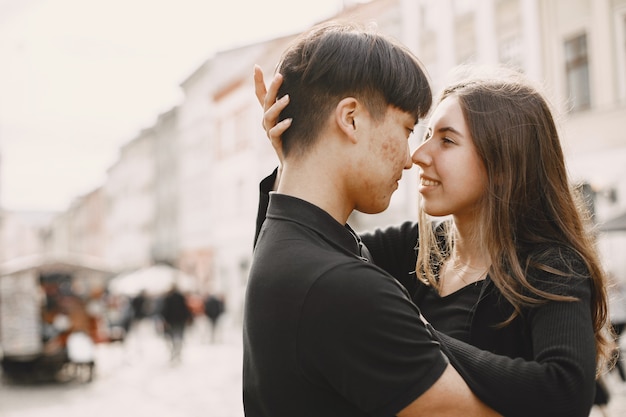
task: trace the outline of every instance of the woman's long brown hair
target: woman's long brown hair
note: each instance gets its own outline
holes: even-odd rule
[[[489,277],[502,294],[513,306],[516,311],[501,325],[506,325],[522,312],[522,308],[550,301],[575,301],[575,299],[540,289],[527,280],[527,268],[536,268],[565,276],[571,275],[573,271],[556,271],[536,258],[531,259],[525,256],[540,246],[566,248],[580,257],[588,270],[592,286],[591,308],[596,344],[598,371],[604,370],[613,360],[615,346],[608,319],[606,277],[595,248],[595,241],[589,214],[583,201],[569,181],[557,128],[549,104],[539,91],[519,75],[507,74],[506,77],[472,78],[452,84],[443,91],[440,100],[452,96],[458,99],[478,154],[486,168],[489,188],[485,194],[475,239],[482,244],[492,259]],[[438,288],[437,271],[449,254],[454,244],[454,229],[450,223],[439,229],[447,245],[443,246],[425,212],[420,208],[419,250],[416,270],[424,281]]]

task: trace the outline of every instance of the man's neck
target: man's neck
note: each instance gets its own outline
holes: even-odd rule
[[[287,163],[283,164],[279,186],[275,192],[299,198],[317,206],[327,212],[337,221],[343,225],[347,223],[347,220],[354,208],[348,200],[341,186],[341,182],[334,171],[321,168],[315,164],[300,162],[292,165]]]

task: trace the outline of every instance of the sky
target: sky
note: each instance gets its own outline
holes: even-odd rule
[[[64,211],[75,198],[90,192],[105,181],[107,169],[116,161],[119,147],[135,137],[141,129],[152,126],[158,115],[182,102],[180,83],[215,52],[304,30],[341,10],[341,0],[142,0],[0,0],[0,207],[9,210]]]

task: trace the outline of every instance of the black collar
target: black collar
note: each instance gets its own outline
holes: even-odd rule
[[[369,253],[358,236],[349,225],[343,225],[338,222],[327,212],[317,206],[299,198],[279,193],[271,192],[269,196],[269,203],[266,216],[268,218],[287,220],[295,222],[313,231],[323,239],[332,245],[337,247],[366,261],[369,261]]]

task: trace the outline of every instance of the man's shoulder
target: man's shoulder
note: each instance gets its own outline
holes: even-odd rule
[[[389,274],[375,265],[362,259],[356,255],[344,251],[321,239],[315,240],[303,238],[292,238],[289,242],[267,242],[267,245],[259,245],[255,253],[251,277],[254,279],[262,276],[265,283],[269,282],[267,278],[275,283],[289,281],[293,289],[306,287],[315,292],[342,294],[351,298],[357,296],[368,297],[378,295],[382,292],[394,292],[402,297],[405,289]],[[298,285],[292,280],[297,276]]]
[[[383,270],[372,264],[358,259],[351,259],[350,261],[340,262],[333,264],[328,264],[328,268],[317,277],[315,284],[315,290],[324,292],[339,297],[349,297],[354,302],[360,300],[365,304],[372,302],[378,303],[382,297],[392,296],[404,299],[408,299],[409,297],[405,289],[398,281]]]
[[[324,261],[324,263],[333,262],[348,262],[352,259],[359,260],[356,256],[347,253],[337,246],[330,240],[314,229],[291,221],[284,221],[271,223],[268,221],[260,235],[255,250],[255,257],[275,263],[278,261],[282,263],[303,263]]]

